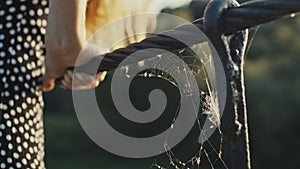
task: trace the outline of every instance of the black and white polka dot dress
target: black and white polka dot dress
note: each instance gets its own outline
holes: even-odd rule
[[[44,46],[43,42],[45,31],[46,21],[46,17],[48,13],[48,4],[47,0],[0,0],[0,169],[16,169],[20,168],[39,169],[44,169],[44,139],[42,113],[44,103],[42,97],[41,86],[43,69],[44,53]]]

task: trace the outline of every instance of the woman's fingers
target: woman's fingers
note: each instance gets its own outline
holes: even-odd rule
[[[104,80],[107,74],[107,71],[103,71],[103,72],[98,73],[96,77],[99,82],[105,81]]]
[[[100,83],[104,80],[107,73],[106,71],[102,72],[101,72],[95,76],[93,76],[83,73],[77,73],[79,72],[73,73],[72,71],[68,70],[64,75],[62,81],[61,81],[65,88],[72,90],[86,90],[98,87]]]

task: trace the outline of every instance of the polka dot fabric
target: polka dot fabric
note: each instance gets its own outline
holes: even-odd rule
[[[44,105],[42,97],[41,86],[43,69],[44,53],[44,46],[43,42],[46,24],[46,17],[48,13],[48,4],[47,0],[0,0],[0,92],[0,169],[16,169],[20,168],[29,169],[44,169],[44,135],[43,131],[42,110]]]

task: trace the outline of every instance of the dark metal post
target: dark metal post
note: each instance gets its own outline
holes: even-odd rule
[[[247,115],[245,99],[244,80],[244,75],[243,68],[244,58],[248,37],[248,31],[246,30],[230,35],[225,35],[223,31],[224,26],[222,22],[222,12],[228,8],[238,7],[238,2],[231,0],[215,0],[210,2],[205,12],[204,29],[205,32],[218,52],[223,65],[226,77],[227,89],[227,98],[223,115],[221,121],[221,128],[223,132],[227,137],[229,139],[231,151],[231,156],[230,169],[251,169],[250,160],[249,138],[248,133]]]

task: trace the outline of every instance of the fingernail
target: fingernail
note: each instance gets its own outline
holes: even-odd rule
[[[81,74],[76,72],[75,71],[75,75],[78,79],[83,80],[84,80]]]
[[[66,81],[62,80],[61,81],[62,85],[60,86],[64,89],[68,88],[67,87],[67,85]]]
[[[71,83],[71,77],[67,74],[65,75],[64,76],[64,80],[69,83]]]
[[[72,78],[73,76],[73,71],[69,70],[67,70],[67,74],[70,75],[68,76]]]
[[[67,89],[66,86],[63,85],[63,82],[61,82],[62,84],[58,86],[61,88],[65,90]]]
[[[95,83],[95,87],[99,86],[100,82],[97,80]]]

